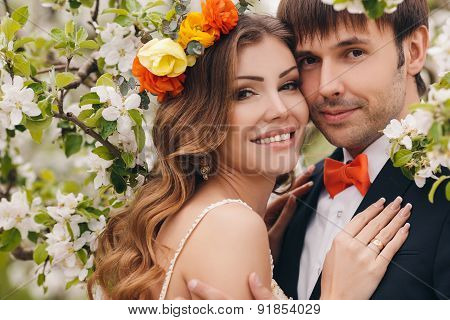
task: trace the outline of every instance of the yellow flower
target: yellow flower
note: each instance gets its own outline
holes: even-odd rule
[[[139,62],[153,74],[159,76],[176,77],[185,72],[188,63],[186,55],[183,48],[176,42],[169,38],[160,39],[154,39],[145,44],[138,52],[137,56],[139,60]]]
[[[177,40],[180,45],[185,49],[190,41],[194,40],[198,41],[206,48],[212,45],[218,34],[217,30],[209,27],[206,31],[203,26],[207,26],[205,22],[204,18],[202,14],[198,12],[190,12],[187,16],[183,21],[180,27],[179,35]]]

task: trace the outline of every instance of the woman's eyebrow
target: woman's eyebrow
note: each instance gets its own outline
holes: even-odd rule
[[[297,70],[297,66],[294,66],[290,67],[290,68],[286,70],[281,73],[280,72],[279,78],[282,78],[288,74],[293,70]]]

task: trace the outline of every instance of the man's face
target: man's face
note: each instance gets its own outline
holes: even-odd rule
[[[388,28],[380,31],[374,21],[369,21],[365,31],[357,31],[348,29],[343,25],[328,36],[321,39],[317,38],[297,45],[297,60],[302,81],[301,90],[309,106],[311,118],[315,124],[333,145],[353,150],[361,151],[380,136],[380,132],[392,118],[397,118],[403,111],[405,102],[406,82],[406,73],[404,67],[398,68],[398,54],[392,30]]]

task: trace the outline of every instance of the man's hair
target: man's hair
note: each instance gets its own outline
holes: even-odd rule
[[[278,10],[277,16],[294,30],[298,42],[304,43],[317,37],[320,39],[326,37],[337,29],[339,25],[344,24],[346,28],[357,30],[366,30],[368,19],[365,14],[351,14],[347,10],[339,11],[335,11],[331,5],[328,5],[319,0],[281,0]],[[405,61],[402,43],[407,38],[418,28],[423,25],[428,27],[428,18],[429,12],[427,0],[404,0],[393,14],[384,14],[375,21],[379,29],[383,30],[390,27],[393,32],[398,54],[398,67],[403,66]],[[426,91],[426,86],[419,72],[415,77],[418,92],[421,97]]]

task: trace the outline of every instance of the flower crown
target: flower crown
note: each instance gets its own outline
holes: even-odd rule
[[[146,90],[157,97],[159,102],[163,102],[167,96],[176,96],[181,93],[184,88],[185,74],[186,68],[194,65],[197,57],[201,56],[206,48],[210,47],[219,39],[222,34],[227,34],[237,25],[239,13],[237,8],[231,0],[207,0],[201,2],[202,12],[189,12],[175,31],[176,41],[171,38],[153,39],[139,49],[133,63],[132,70],[133,75],[140,80],[140,91]]]

